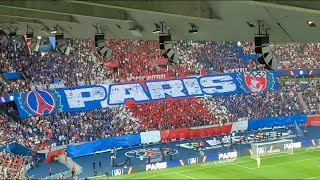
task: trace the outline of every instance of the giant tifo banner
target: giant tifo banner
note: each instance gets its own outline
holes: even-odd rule
[[[96,85],[67,88],[62,88],[43,90],[36,90],[20,93],[16,93],[14,96],[18,109],[20,117],[23,118],[30,116],[37,116],[50,114],[56,112],[67,112],[89,110],[93,109],[123,105],[129,103],[143,103],[155,101],[162,101],[166,100],[170,97],[174,99],[180,98],[197,97],[212,96],[231,95],[235,94],[273,90],[278,90],[279,86],[277,81],[273,72],[265,71],[251,71],[251,72],[201,76],[162,80],[153,80],[147,81]]]

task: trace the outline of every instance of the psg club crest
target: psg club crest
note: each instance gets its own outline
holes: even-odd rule
[[[148,157],[155,158],[161,158],[164,152],[167,155],[174,155],[178,153],[178,150],[170,148],[163,148],[162,150],[159,148],[150,148],[148,149],[142,149],[132,150],[125,153],[125,154],[127,157],[136,158],[141,158],[139,157],[148,158]]]
[[[56,112],[60,112],[62,111],[61,98],[59,94],[54,90],[32,90],[34,91],[25,92],[21,93],[18,99],[21,109],[30,116],[34,115],[38,116],[52,114],[50,113]]]
[[[262,92],[266,90],[270,90],[274,89],[274,87],[275,83],[273,74],[267,71],[249,71],[251,72],[246,72],[238,74],[238,78],[237,79],[240,84],[240,87],[246,92]]]
[[[112,176],[118,176],[123,175],[123,169],[116,169],[112,170]]]

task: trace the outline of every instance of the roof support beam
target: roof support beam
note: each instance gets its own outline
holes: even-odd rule
[[[127,13],[123,10],[111,8],[93,6],[89,6],[84,4],[75,4],[64,1],[34,1],[26,0],[24,1],[0,1],[0,7],[13,9],[30,11],[32,15],[32,13],[50,13],[50,15],[57,14],[67,16],[65,17],[61,16],[57,17],[57,19],[53,16],[52,20],[66,20],[77,21],[74,19],[78,16],[83,17],[89,17],[101,19],[106,19],[122,21],[127,21],[128,17]]]
[[[30,23],[41,24],[41,25],[43,24],[40,20],[28,18],[18,17],[14,17],[5,15],[1,15],[0,13],[0,23],[9,23],[11,24],[18,23],[22,22],[20,23]]]
[[[301,8],[312,10],[320,10],[320,1],[316,0],[311,0],[306,3],[305,1],[301,1],[283,0],[256,0],[254,1],[269,3],[277,5],[290,6],[290,7]]]
[[[169,15],[179,16],[189,18],[193,18],[205,20],[220,20],[221,18],[213,14],[213,13],[206,1],[182,1],[184,2],[178,1],[163,0],[159,1],[137,1],[133,0],[121,1],[112,1],[90,0],[69,0],[67,1],[75,4],[92,5],[100,7],[104,7],[115,8],[119,9],[130,10],[147,11],[157,13],[161,13]]]
[[[320,14],[320,5],[318,1],[319,6],[312,7],[312,5],[305,5],[294,3],[290,1],[284,2],[286,1],[281,2],[272,0],[273,1],[265,1],[259,0],[256,0],[252,1],[239,1],[239,2],[248,4],[262,6],[267,7],[280,9],[287,10],[295,11],[299,12],[315,14]],[[307,1],[310,2],[315,3],[312,1]],[[302,1],[299,2],[302,3]],[[309,3],[304,3],[307,4]]]
[[[64,15],[51,13],[47,13],[35,11],[27,10],[23,10],[9,7],[9,8],[4,7],[0,7],[0,14],[3,15],[10,17],[21,17],[27,19],[36,19],[47,20],[60,21],[67,22],[78,23],[80,22],[71,15]]]

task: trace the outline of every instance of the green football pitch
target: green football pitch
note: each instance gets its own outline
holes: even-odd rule
[[[121,176],[109,177],[109,179],[320,179],[320,151],[314,150],[308,151],[305,148],[301,149],[296,149],[293,154],[282,154],[267,156],[261,158],[261,165],[259,169],[257,166],[257,162],[249,156],[242,156],[229,163],[220,164],[216,164],[212,162],[208,162],[182,166],[158,170],[143,172],[139,172]],[[101,176],[92,178],[90,179],[107,179],[105,176]],[[204,164],[210,164],[205,167]]]

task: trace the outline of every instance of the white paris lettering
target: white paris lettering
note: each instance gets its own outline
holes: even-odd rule
[[[70,108],[81,108],[86,107],[85,102],[99,101],[103,101],[107,96],[107,92],[105,88],[101,86],[95,86],[97,87],[84,88],[78,89],[64,90],[65,94],[66,94],[66,98]]]
[[[218,155],[218,159],[220,160],[223,159],[227,159],[236,158],[238,156],[236,151],[234,152],[222,153]]]
[[[100,107],[107,107],[125,104],[127,100],[132,99],[135,103],[148,102],[155,100],[162,100],[168,97],[177,98],[183,98],[193,96],[203,96],[205,94],[211,95],[236,91],[237,86],[233,81],[232,77],[228,75],[221,76],[212,76],[198,77],[186,78],[181,80],[177,79],[146,82],[146,88],[144,88],[140,82],[121,84],[110,84],[93,87],[70,89],[64,89],[69,108],[82,108],[86,107],[85,102],[91,102],[100,103]],[[105,90],[109,87],[109,93]]]
[[[167,168],[167,162],[161,162],[163,163],[148,164],[146,166],[146,171],[153,170],[162,169]]]

